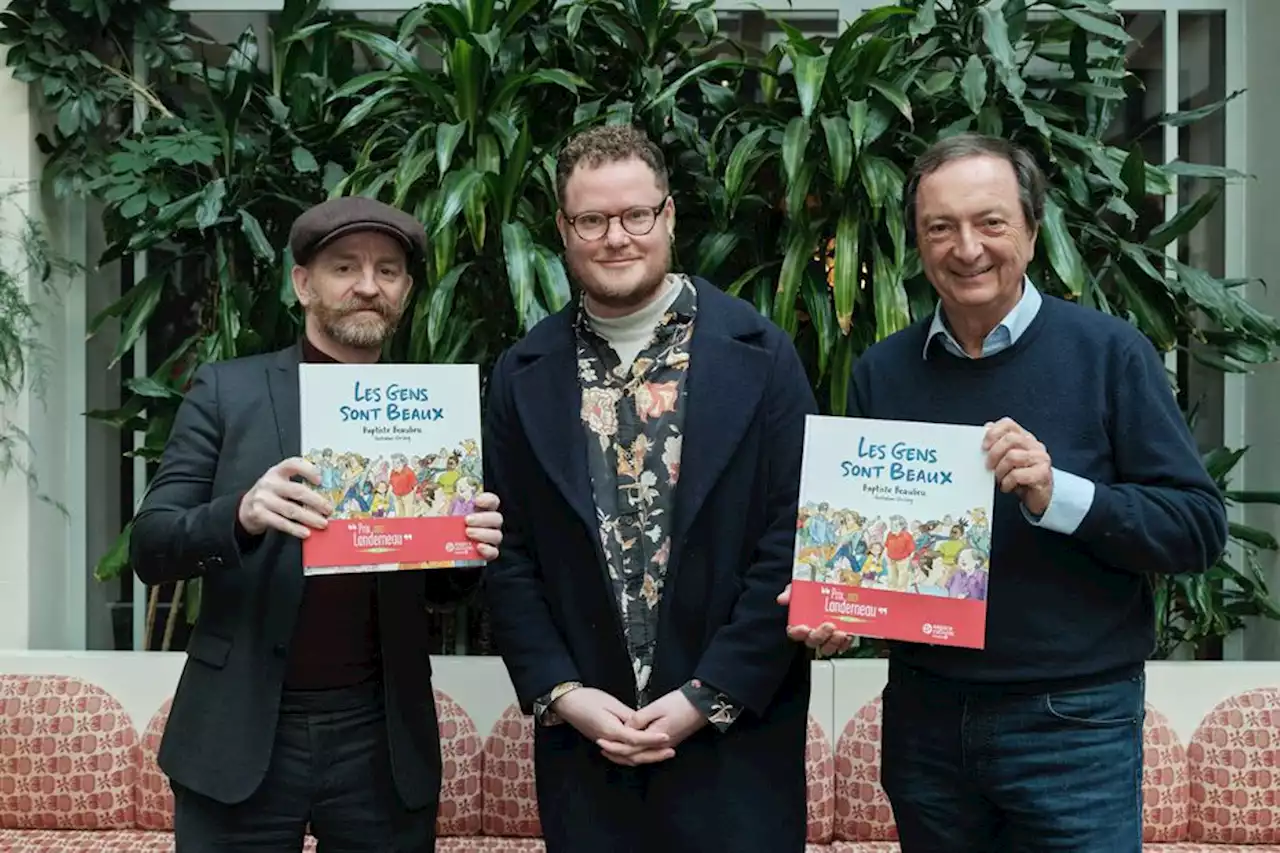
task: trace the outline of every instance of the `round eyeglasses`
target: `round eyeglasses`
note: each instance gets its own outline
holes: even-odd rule
[[[579,237],[585,241],[593,241],[601,239],[607,234],[611,221],[617,217],[624,231],[633,236],[643,236],[649,234],[656,225],[657,219],[667,205],[667,198],[654,207],[638,206],[629,208],[621,213],[612,215],[594,211],[583,212],[573,217],[566,217],[566,221],[571,225]]]

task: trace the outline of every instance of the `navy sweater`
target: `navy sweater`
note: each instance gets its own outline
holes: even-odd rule
[[[976,650],[912,643],[891,643],[891,660],[946,679],[1010,688],[1039,689],[1098,680],[1138,671],[1154,648],[1153,574],[1202,572],[1212,565],[1225,548],[1227,528],[1223,499],[1207,474],[1169,386],[1163,364],[1152,344],[1127,322],[1047,295],[1033,322],[1011,347],[983,359],[961,359],[933,340],[926,359],[922,355],[930,317],[869,348],[853,369],[848,413],[861,417],[979,425],[1009,416],[1044,444],[1055,468],[1086,478],[1096,485],[1091,509],[1071,536],[1036,527],[1023,516],[1017,496],[997,490],[992,521],[986,649]]]

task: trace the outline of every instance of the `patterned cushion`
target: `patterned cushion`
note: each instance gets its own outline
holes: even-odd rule
[[[1246,844],[1280,844],[1280,688],[1260,688],[1239,694],[1221,702],[1205,717],[1194,733],[1188,751],[1190,774],[1189,840]]]
[[[807,842],[825,845],[832,840],[834,828],[835,800],[834,763],[831,745],[820,723],[810,715],[808,722],[808,727],[805,759],[807,788]]]
[[[900,853],[900,845],[895,841],[836,841],[830,847],[824,848],[824,853]]]
[[[861,708],[846,726],[838,742],[835,755],[836,811],[834,838],[843,841],[897,841],[897,831],[889,801],[880,784],[881,717],[881,700],[878,696]]]
[[[173,700],[169,698],[152,717],[142,738],[141,745],[142,762],[137,785],[137,825],[139,829],[173,831],[174,800],[167,776],[161,770],[158,764],[157,754]]]
[[[174,853],[174,836],[168,832],[154,832],[139,830],[12,830],[0,830],[0,851],[7,853]]]
[[[0,675],[0,827],[24,829],[132,829],[135,820],[134,789],[141,756],[134,725],[118,701],[99,687],[67,676],[25,675]]]
[[[511,704],[494,725],[485,743],[483,765],[483,798],[482,831],[484,835],[540,838],[541,830],[534,779],[533,738],[532,717],[523,715],[517,704]]]
[[[434,692],[443,761],[443,777],[437,823],[437,836],[472,836],[480,833],[482,822],[482,775],[483,757],[482,744],[475,724],[459,704],[437,688]]]
[[[1144,727],[1143,786],[1143,842],[1177,842],[1185,840],[1188,832],[1188,803],[1190,786],[1185,749],[1164,715],[1148,703]]]
[[[1180,844],[1142,844],[1142,853],[1280,853],[1280,844],[1203,844],[1198,841],[1184,841]]]
[[[438,838],[435,849],[436,853],[542,853],[545,849],[543,840],[539,838],[525,838],[471,836],[473,837],[458,837]]]

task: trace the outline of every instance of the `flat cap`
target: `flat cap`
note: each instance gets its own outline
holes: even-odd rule
[[[389,205],[367,197],[352,196],[331,199],[309,208],[295,220],[290,233],[290,247],[296,264],[305,264],[322,248],[342,236],[363,231],[372,231],[388,234],[403,246],[410,259],[421,258],[426,254],[426,236],[424,226],[412,216]]]

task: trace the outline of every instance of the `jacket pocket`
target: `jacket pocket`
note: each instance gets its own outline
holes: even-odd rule
[[[191,635],[187,644],[186,652],[188,656],[209,666],[219,669],[225,667],[232,647],[232,642],[225,638],[204,632],[196,631]]]

